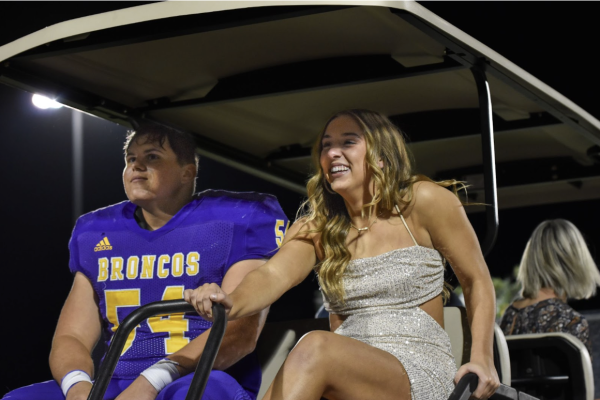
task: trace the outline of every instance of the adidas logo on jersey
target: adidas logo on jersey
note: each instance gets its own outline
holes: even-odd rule
[[[107,250],[112,250],[112,246],[109,242],[107,237],[106,236],[103,240],[98,243],[94,249],[95,252]]]

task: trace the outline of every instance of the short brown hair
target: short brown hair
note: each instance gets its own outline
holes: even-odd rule
[[[160,124],[146,121],[136,123],[136,128],[128,133],[123,147],[125,154],[133,141],[143,136],[147,137],[145,143],[157,143],[164,148],[164,144],[167,139],[170,146],[175,154],[180,165],[195,164],[197,171],[199,163],[199,155],[195,152],[196,145],[194,140],[191,135]]]

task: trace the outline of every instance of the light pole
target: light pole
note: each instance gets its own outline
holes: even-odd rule
[[[73,188],[72,203],[73,220],[76,221],[83,212],[83,114],[75,109],[71,109],[71,123],[72,145],[72,186]],[[47,97],[35,93],[32,98],[32,103],[37,107],[41,109],[57,109],[63,106],[56,101]]]
[[[73,218],[75,222],[83,212],[83,117],[82,113],[74,109],[71,109],[72,135],[72,157],[73,172],[72,176],[73,182]]]

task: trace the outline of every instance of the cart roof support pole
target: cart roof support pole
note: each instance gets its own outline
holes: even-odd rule
[[[494,137],[492,114],[492,107],[489,86],[484,69],[476,64],[470,69],[476,82],[480,110],[482,149],[482,157],[484,173],[484,188],[486,208],[486,223],[487,227],[485,237],[481,244],[483,255],[486,257],[493,247],[497,238],[499,221],[498,214],[497,189],[496,181],[495,160]]]

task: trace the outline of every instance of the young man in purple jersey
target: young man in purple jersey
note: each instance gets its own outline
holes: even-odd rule
[[[232,291],[247,273],[257,268],[272,256],[282,242],[288,222],[275,197],[263,194],[210,191],[194,194],[198,162],[193,140],[189,136],[159,125],[145,124],[129,137],[125,145],[125,165],[123,181],[128,200],[84,215],[77,221],[70,243],[70,268],[74,275],[74,284],[61,312],[52,345],[50,365],[54,380],[15,390],[5,395],[4,399],[86,400],[92,386],[93,364],[91,352],[103,332],[109,341],[122,320],[139,306],[156,301],[182,298],[185,288],[193,289],[205,283],[217,282],[227,291]],[[211,324],[194,313],[154,317],[142,323],[130,334],[104,399],[134,400],[183,400],[205,345]],[[254,400],[260,388],[260,371],[254,348],[265,321],[268,309],[258,314],[229,323],[203,398],[213,400]]]

